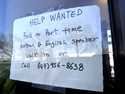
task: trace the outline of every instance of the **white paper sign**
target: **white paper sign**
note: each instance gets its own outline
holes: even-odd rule
[[[79,7],[67,9],[64,9],[52,12],[37,15],[21,18],[15,20],[13,26],[13,51],[11,63],[10,79],[36,83],[40,84],[72,88],[86,90],[99,91],[103,91],[103,79],[102,56],[102,50],[101,25],[100,10],[98,6],[86,6],[82,7]]]

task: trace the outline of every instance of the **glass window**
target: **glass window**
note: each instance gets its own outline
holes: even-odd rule
[[[30,78],[35,78],[34,76],[29,77],[29,79],[29,81],[25,80],[26,76],[22,77],[22,80],[10,80],[10,73],[12,73],[17,76],[14,71],[18,70],[18,67],[12,67],[13,52],[17,53],[22,51],[12,49],[16,47],[13,45],[17,42],[18,44],[18,36],[22,36],[17,31],[18,30],[24,32],[23,30],[27,29],[31,30],[39,30],[39,28],[35,29],[37,28],[32,27],[29,29],[27,26],[25,27],[18,26],[20,24],[18,20],[24,18],[24,23],[25,23],[27,19],[32,18],[39,17],[40,15],[44,15],[48,16],[49,14],[53,14],[59,11],[68,11],[68,9],[73,9],[71,8],[77,9],[78,7],[89,7],[97,5],[100,10],[100,25],[96,27],[92,27],[95,28],[99,28],[99,26],[101,26],[101,35],[98,37],[102,38],[101,42],[99,41],[102,48],[102,53],[100,54],[95,53],[94,55],[100,56],[102,57],[102,62],[100,62],[103,66],[103,76],[104,82],[103,84],[104,88],[106,84],[106,88],[108,83],[108,86],[110,82],[107,82],[112,78],[110,78],[112,73],[112,77],[114,77],[114,68],[113,57],[112,44],[110,24],[108,7],[108,3],[107,0],[0,0],[0,92],[5,92],[5,94],[14,94],[14,92],[16,92],[20,94],[22,92],[26,93],[27,92],[48,92],[50,91],[62,94],[66,94],[73,91],[76,92],[76,91],[85,93],[90,92],[85,89],[75,88],[71,89],[70,87],[60,86],[53,85],[43,84],[38,84],[37,82],[40,76],[42,75],[37,75],[36,78],[37,79],[32,82]],[[74,26],[80,23],[85,23],[81,21],[83,17],[81,17],[79,21],[73,20],[76,18],[69,20],[63,21],[58,24],[54,25],[49,25],[45,24],[41,25],[46,27],[41,27],[43,28],[47,27],[52,28],[55,26],[62,28],[61,25],[64,26],[68,24],[69,27],[66,28],[73,30],[70,26]],[[90,53],[94,50],[95,45],[93,43],[94,47],[88,48],[91,46],[86,47],[86,49],[91,49],[89,50],[85,50],[83,51],[88,51],[87,55],[83,53],[83,56],[89,57]],[[80,15],[80,10],[76,10],[78,11],[73,11],[73,14],[70,16],[76,16]],[[77,42],[86,41],[92,41],[96,40],[95,38],[91,39],[86,38],[83,40],[77,40]],[[64,49],[61,45],[62,48],[58,48],[58,50],[66,49],[70,52],[73,48],[70,45],[69,50],[67,45]],[[32,25],[33,24],[39,24],[38,19],[35,19],[31,20]],[[64,44],[65,44],[65,40],[64,42],[57,40],[59,41],[56,41],[55,45]],[[99,12],[95,10],[94,10],[94,6],[93,9],[95,13],[93,12],[93,17],[92,21],[96,21],[94,19],[94,14]],[[79,31],[80,31],[81,25],[74,29],[74,30]],[[95,25],[96,26],[96,22],[87,22],[91,20],[87,19],[86,20],[87,24],[88,23],[94,23]],[[79,61],[76,64],[72,65],[70,63],[71,67],[76,65],[75,69],[76,68]],[[87,88],[91,86],[90,83],[85,85]],[[76,83],[75,87],[79,86],[79,85],[83,83]],[[23,63],[22,66],[27,66],[25,67],[31,66]],[[47,66],[48,63],[43,64],[45,65],[40,65],[40,67],[43,66]],[[72,71],[69,75],[69,76],[73,74],[76,71]],[[87,27],[88,33],[90,29],[90,28],[85,26],[85,30]],[[87,33],[84,33],[83,36],[77,36],[83,38],[84,35],[87,35]],[[53,50],[53,54],[56,54],[57,50]],[[29,34],[27,37],[30,37],[29,31],[24,33]],[[77,46],[76,50],[72,50],[77,52],[79,48]],[[49,32],[48,35],[54,34],[53,33],[53,32]],[[50,77],[48,75],[52,75],[48,73],[45,77]],[[61,77],[61,73],[60,75],[58,75],[56,80],[58,80],[58,77]],[[14,41],[14,37],[17,37],[16,42]],[[42,53],[42,55],[49,55],[46,53]],[[60,15],[65,19],[64,14]],[[90,58],[92,64],[92,59],[94,63],[94,59]],[[76,75],[72,75],[75,77],[78,76],[76,72]],[[15,29],[14,25],[19,27]],[[89,8],[85,8],[85,11],[89,10],[87,9]],[[25,52],[29,52],[32,50],[28,50]],[[73,33],[71,38],[74,37]],[[35,40],[30,40],[30,42],[34,41]],[[63,54],[64,55],[66,53],[61,53],[61,55]],[[16,34],[15,32],[14,34],[14,30],[16,30]],[[73,56],[73,53],[69,53]],[[75,58],[71,59],[75,61]],[[78,58],[77,58],[78,60],[83,60]],[[83,66],[84,65],[80,65],[81,63],[78,66]],[[50,81],[46,81],[47,84]],[[60,37],[58,36],[59,37],[55,37],[55,39]],[[66,23],[69,21],[71,23]],[[98,45],[97,47],[96,51],[98,49]],[[50,52],[48,49],[46,51]],[[23,42],[23,38],[21,41]],[[41,45],[43,44],[39,44],[39,46]],[[81,46],[81,48],[83,47],[85,46]],[[87,62],[90,60],[86,60]],[[23,58],[22,61],[20,62],[23,62]],[[45,47],[42,48],[45,49]],[[98,60],[100,60],[99,57]],[[67,12],[68,13],[71,11]],[[99,29],[94,29],[97,30]],[[92,34],[91,32],[90,35]],[[39,40],[41,39],[36,39]],[[31,46],[33,45],[28,45]],[[40,49],[39,52],[41,51]],[[14,54],[17,55],[19,54]],[[15,69],[10,69],[13,68]],[[99,72],[101,71],[100,69]],[[95,87],[96,89],[96,84]],[[19,89],[22,88],[24,89]]]

